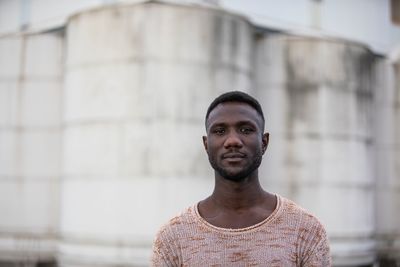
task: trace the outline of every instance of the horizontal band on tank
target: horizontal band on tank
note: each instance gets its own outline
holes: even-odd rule
[[[374,138],[369,135],[365,134],[366,135],[360,134],[344,134],[332,133],[321,131],[322,132],[312,131],[302,131],[298,130],[300,131],[281,133],[277,133],[271,132],[272,136],[276,134],[280,136],[284,136],[287,140],[293,140],[300,139],[305,137],[311,139],[325,140],[328,139],[334,140],[353,141],[360,142],[368,144],[372,144],[374,142]]]
[[[64,121],[62,127],[65,128],[71,128],[97,126],[111,126],[122,127],[126,125],[132,124],[139,123],[150,126],[156,123],[158,124],[167,123],[179,123],[181,128],[187,125],[199,126],[204,128],[204,118],[195,118],[197,117],[187,118],[167,117],[161,118],[156,116],[152,117],[145,117],[145,118],[129,116],[123,118],[117,119],[112,118],[86,119],[73,119],[66,121]]]
[[[119,247],[100,247],[92,246],[66,245],[60,244],[57,256],[57,262],[59,267],[68,266],[83,267],[94,266],[101,267],[116,266],[139,267],[143,267],[148,266],[148,262],[151,254],[151,248],[143,249],[145,248]]]
[[[153,236],[142,236],[132,235],[121,237],[109,237],[97,235],[91,236],[86,234],[86,236],[79,233],[70,233],[63,231],[60,235],[59,241],[64,244],[75,245],[91,245],[96,246],[127,247],[149,248],[152,244]]]
[[[80,182],[80,181],[87,182],[107,182],[118,181],[122,182],[127,181],[125,182],[144,181],[142,180],[149,181],[149,180],[156,181],[161,181],[165,182],[170,181],[186,181],[201,180],[208,179],[206,180],[212,179],[213,174],[210,170],[210,176],[204,175],[189,175],[185,174],[179,175],[181,174],[171,175],[156,175],[152,174],[146,175],[103,175],[87,174],[89,175],[81,174],[70,174],[72,175],[65,174],[61,175],[60,178],[61,182],[70,182],[68,181],[75,182],[73,181]]]
[[[0,239],[9,240],[15,239],[17,240],[21,239],[22,240],[29,240],[33,239],[38,240],[53,241],[59,239],[59,235],[57,231],[53,229],[53,230],[45,228],[40,228],[34,227],[30,230],[18,228],[2,227],[0,227]]]
[[[43,175],[33,175],[29,174],[21,175],[4,175],[0,174],[0,184],[3,183],[13,183],[21,185],[24,184],[29,184],[30,182],[34,184],[37,183],[47,183],[45,184],[52,183],[56,183],[56,184],[60,182],[61,175],[61,171],[60,174],[52,175],[45,174]]]
[[[332,189],[341,189],[339,188],[348,189],[356,189],[362,191],[370,191],[375,189],[375,182],[371,181],[360,181],[338,182],[322,180],[309,180],[303,179],[298,181],[294,179],[289,178],[282,181],[283,182],[278,182],[268,181],[268,184],[273,185],[278,185],[284,187],[296,187],[303,188],[301,187],[310,188],[315,188],[327,190]]]
[[[388,230],[384,232],[389,232],[387,233],[379,233],[374,234],[375,239],[386,242],[388,240],[393,240],[397,239],[400,243],[400,231],[398,230],[391,230],[393,231]]]
[[[32,261],[34,262],[38,260],[54,260],[56,256],[57,248],[57,240],[54,236],[48,235],[43,234],[43,235],[27,233],[27,234],[20,233],[14,234],[4,234],[0,229],[0,260],[20,261],[27,262]]]
[[[121,57],[121,59],[112,59],[97,61],[81,63],[74,63],[76,64],[67,63],[65,73],[67,75],[72,72],[83,71],[86,69],[95,69],[107,67],[112,66],[122,66],[134,64],[140,66],[144,67],[148,64],[153,64],[157,63],[158,66],[168,65],[198,67],[222,69],[228,69],[232,70],[236,72],[243,73],[248,75],[252,74],[251,68],[247,68],[234,63],[221,62],[215,61],[210,60],[209,62],[205,61],[189,60],[162,59],[156,57],[148,56],[139,56],[137,57]],[[53,79],[58,81],[58,77]],[[11,78],[10,81],[14,81]]]
[[[373,101],[374,93],[371,88],[375,87],[372,85],[368,88],[362,87],[359,81],[352,81],[354,80],[346,81],[327,80],[323,80],[312,82],[305,82],[299,83],[295,81],[288,81],[285,80],[281,81],[256,81],[256,86],[260,92],[267,91],[276,90],[281,91],[285,91],[289,93],[302,93],[306,92],[324,90],[328,90],[348,93],[352,93],[364,99],[370,99],[370,101]]]
[[[22,83],[23,84],[27,82],[35,82],[42,83],[47,82],[52,83],[56,82],[57,83],[62,83],[64,78],[64,74],[55,75],[49,74],[50,75],[41,74],[43,75],[35,74],[36,75],[30,74],[19,73],[15,75],[4,75],[0,74],[0,84],[3,83],[18,83],[20,87]]]
[[[373,231],[373,230],[369,231],[365,231],[362,233],[349,233],[347,232],[342,234],[337,232],[329,234],[329,240],[332,242],[342,242],[340,241],[347,242],[355,242],[366,241],[370,241],[375,239],[375,235]]]
[[[4,125],[0,126],[0,134],[5,133],[12,133],[17,134],[22,133],[47,132],[51,133],[55,132],[59,132],[61,131],[63,127],[61,124],[61,122],[56,125],[22,125],[25,123],[18,123],[16,122],[8,125]]]

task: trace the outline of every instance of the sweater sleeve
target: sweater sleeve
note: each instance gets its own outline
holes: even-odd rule
[[[151,259],[151,266],[156,267],[176,267],[180,266],[179,261],[179,250],[175,242],[168,237],[167,233],[167,229],[164,228],[158,233],[153,244],[152,254]]]
[[[307,246],[306,257],[300,266],[307,267],[328,267],[332,266],[329,243],[326,232],[322,225],[318,223],[318,224],[312,238]]]

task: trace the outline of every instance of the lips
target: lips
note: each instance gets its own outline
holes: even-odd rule
[[[225,153],[222,155],[222,159],[238,159],[245,158],[245,154],[238,152],[227,152],[229,153]]]

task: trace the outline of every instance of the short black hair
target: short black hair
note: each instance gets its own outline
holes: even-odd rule
[[[222,94],[213,100],[209,106],[206,114],[205,121],[206,129],[207,127],[207,121],[212,110],[218,105],[222,103],[228,102],[232,102],[245,103],[249,105],[254,108],[261,117],[262,119],[262,131],[264,128],[265,121],[263,112],[261,106],[257,100],[253,97],[246,93],[239,91],[231,91]]]

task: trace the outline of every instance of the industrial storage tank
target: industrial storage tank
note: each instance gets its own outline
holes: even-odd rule
[[[252,27],[244,18],[216,9],[203,8],[156,3],[146,3],[135,5],[119,5],[82,12],[71,17],[67,27],[64,107],[63,120],[64,129],[63,142],[63,173],[61,193],[61,212],[60,231],[62,237],[59,254],[60,266],[84,266],[98,263],[147,265],[154,234],[161,224],[182,209],[205,197],[212,190],[213,178],[202,144],[205,110],[215,96],[227,90],[241,90],[251,87],[251,63]]]

